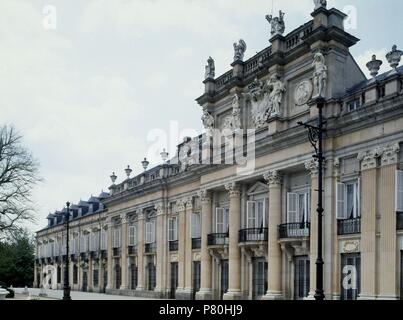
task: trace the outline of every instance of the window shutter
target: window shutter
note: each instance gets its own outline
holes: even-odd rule
[[[346,202],[347,204],[346,197],[346,185],[342,183],[337,183],[336,198],[337,199],[336,204],[337,219],[342,220],[347,219],[347,215]]]
[[[151,242],[151,222],[147,222],[145,226],[146,226],[146,244],[152,243]]]
[[[403,212],[403,171],[397,170],[396,173],[396,196],[395,194],[396,200],[396,211],[399,212]]]
[[[222,208],[216,208],[216,233],[224,233],[224,209]]]
[[[173,241],[173,218],[170,218],[168,221],[168,241]]]
[[[356,198],[357,196],[357,208],[356,217],[361,217],[361,180],[362,179],[358,178],[357,185]]]
[[[195,239],[200,238],[200,214],[198,213],[193,213],[192,216],[192,221],[191,219],[192,225],[192,238]]]
[[[224,233],[228,233],[229,231],[229,218],[230,210],[229,208],[225,208],[224,211]]]
[[[259,201],[257,204],[257,224],[256,228],[264,228],[265,226],[265,201],[263,200],[264,201]]]
[[[256,206],[256,202],[252,201],[248,201],[247,204],[247,227],[248,229],[257,227],[256,226],[256,212],[255,208]]]
[[[155,221],[154,219],[151,223],[151,243],[154,243],[155,241]]]
[[[298,194],[294,193],[287,193],[287,223],[294,223],[298,222],[298,196],[299,198]]]
[[[177,239],[177,218],[175,217],[169,219],[169,241],[176,241]]]
[[[309,192],[305,194],[305,199],[306,215],[305,219],[306,222],[310,222],[311,220],[311,199],[310,192]]]

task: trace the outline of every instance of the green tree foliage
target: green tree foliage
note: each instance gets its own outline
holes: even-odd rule
[[[34,270],[34,242],[31,236],[25,231],[19,232],[14,234],[8,239],[0,242],[0,285],[17,287],[32,286]]]

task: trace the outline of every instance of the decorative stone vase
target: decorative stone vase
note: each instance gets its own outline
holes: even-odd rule
[[[392,51],[387,54],[386,57],[391,67],[392,67],[395,72],[400,62],[401,58],[403,54],[403,51],[399,50],[397,50],[397,46],[395,44],[392,48]]]

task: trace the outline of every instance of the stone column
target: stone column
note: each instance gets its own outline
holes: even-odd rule
[[[226,190],[228,190],[230,199],[229,228],[229,287],[228,291],[224,296],[224,300],[237,300],[242,298],[240,275],[241,267],[241,254],[239,246],[239,237],[241,209],[241,193],[239,187],[234,183],[230,183],[225,186]]]
[[[192,249],[192,245],[191,222],[193,210],[193,203],[192,198],[188,198],[186,202],[186,220],[185,243],[185,292],[187,296],[188,294],[188,299],[192,299],[192,268],[193,264]]]
[[[127,264],[128,258],[127,256],[128,252],[128,223],[127,218],[124,214],[121,218],[121,283],[120,290],[127,290],[128,288],[128,262]]]
[[[377,245],[376,228],[377,219],[376,215],[377,209],[377,194],[376,190],[377,178],[377,153],[375,150],[359,154],[358,158],[361,162],[361,246],[361,287],[359,299],[365,300],[374,299],[376,298],[376,276],[377,272],[376,259],[376,249]]]
[[[184,299],[185,293],[185,252],[186,230],[186,200],[182,200],[178,202],[177,207],[179,214],[178,238],[178,287],[176,293],[176,299]]]
[[[145,271],[144,264],[144,236],[145,238],[144,231],[144,224],[145,226],[144,219],[145,219],[144,214],[142,211],[138,211],[138,242],[138,284],[136,290],[137,291],[144,291],[145,287],[144,280],[144,275]]]
[[[107,285],[106,289],[109,290],[113,289],[113,255],[112,244],[113,238],[112,236],[113,228],[111,219],[108,219],[107,226],[108,224],[108,235],[107,240],[108,238],[107,245],[107,254],[108,258],[107,263],[108,268],[107,270],[108,274]]]
[[[379,294],[378,299],[388,299],[386,300],[398,299],[397,286],[398,280],[396,271],[398,264],[397,260],[396,217],[395,199],[396,193],[396,174],[399,149],[399,144],[384,147],[380,151],[381,157],[380,180],[379,187],[380,203],[379,205],[381,218],[380,221],[380,242],[379,259],[380,263],[379,282]]]
[[[200,291],[196,293],[196,300],[212,300],[212,261],[211,256],[209,252],[208,245],[207,235],[211,233],[212,215],[212,200],[211,193],[207,190],[202,190],[200,194],[202,206],[201,223],[201,286]]]
[[[91,292],[93,291],[93,266],[94,262],[92,257],[90,255],[89,259],[88,268],[88,291]]]
[[[165,229],[165,225],[166,213],[163,204],[160,204],[155,206],[157,212],[156,225],[156,240],[157,244],[156,253],[156,271],[157,275],[155,292],[161,292],[161,293],[165,291],[164,281],[165,277],[163,270],[164,270],[165,256],[164,248],[168,247],[167,246],[167,239]]]
[[[317,162],[313,160],[308,160],[305,164],[306,169],[310,172],[311,176],[311,212],[310,235],[310,291],[307,300],[314,299],[316,287],[316,265],[317,255],[318,219],[317,209],[318,201],[317,188],[318,190],[318,166]]]
[[[281,184],[282,186],[282,175],[277,171],[270,171],[263,176],[269,186],[269,205],[268,212],[269,214],[268,219],[269,223],[268,238],[268,291],[264,298],[266,300],[274,300],[283,299],[282,276],[282,255],[281,248],[278,242],[278,227],[281,223],[282,211],[281,207],[282,199]]]

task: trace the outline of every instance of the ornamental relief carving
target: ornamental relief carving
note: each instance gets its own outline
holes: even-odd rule
[[[256,78],[252,84],[248,88],[250,92],[243,94],[247,101],[249,101],[251,105],[251,115],[253,126],[257,129],[264,127],[270,118],[276,117],[282,115],[282,106],[283,96],[286,91],[286,86],[280,79],[279,74],[273,74],[268,80],[264,81],[259,80]]]
[[[313,86],[311,81],[309,80],[304,80],[298,84],[295,90],[294,95],[294,101],[297,106],[301,106],[307,104],[310,100],[312,96],[313,90]]]

